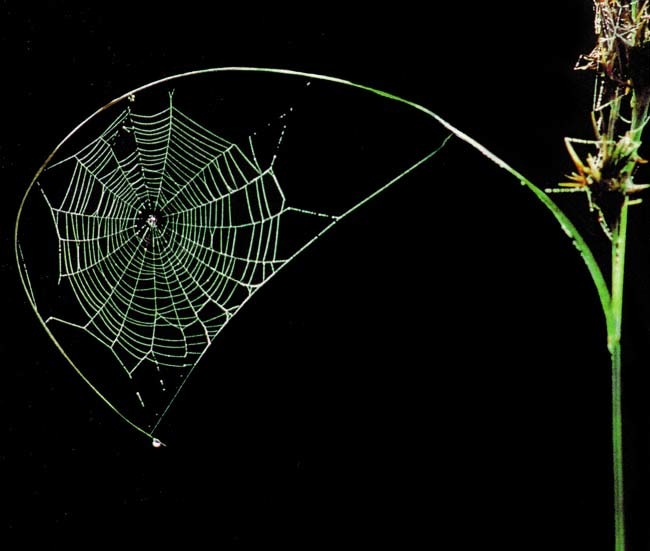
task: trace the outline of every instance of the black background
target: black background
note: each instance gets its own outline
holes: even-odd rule
[[[572,70],[579,54],[589,52],[593,43],[591,2],[574,0],[533,3],[456,2],[424,9],[413,2],[363,7],[310,4],[292,8],[225,3],[97,3],[4,1],[0,3],[2,235],[0,265],[4,285],[0,391],[0,533],[6,549],[24,549],[35,537],[46,537],[48,549],[91,549],[107,541],[146,549],[175,539],[186,549],[369,549],[386,542],[394,549],[612,549],[609,407],[609,366],[602,315],[587,270],[555,222],[531,194],[468,147],[449,154],[445,175],[425,171],[405,188],[395,187],[336,229],[241,312],[179,399],[169,420],[170,446],[156,450],[106,408],[62,359],[30,311],[14,266],[13,226],[20,199],[45,157],[72,127],[110,99],[152,80],[189,70],[238,65],[280,67],[341,77],[388,91],[429,107],[481,142],[542,187],[555,184],[571,167],[562,140],[564,136],[590,137],[591,76]],[[630,540],[646,548],[648,433],[645,371],[648,359],[647,238],[643,205],[632,216],[625,359]]]

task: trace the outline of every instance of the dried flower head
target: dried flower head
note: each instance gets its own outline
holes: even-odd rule
[[[639,164],[647,162],[639,156],[642,131],[648,121],[648,107],[650,103],[650,0],[594,0],[596,45],[591,52],[579,58],[576,69],[593,71],[597,74],[592,117],[595,138],[590,140],[570,138],[564,140],[575,169],[560,186],[566,190],[587,192],[590,208],[598,214],[598,219],[606,234],[611,237],[611,227],[617,224],[617,205],[621,204],[624,198],[648,188],[650,185],[634,183],[634,176]],[[591,148],[582,161],[572,144],[580,144]],[[613,214],[604,215],[605,210]],[[631,203],[641,201],[635,198]]]
[[[648,87],[647,65],[642,64],[643,57],[650,59],[647,51],[650,44],[649,14],[650,4],[647,0],[594,0],[595,20],[594,26],[597,43],[591,52],[579,58],[576,69],[595,71],[598,76],[600,88],[595,108],[600,109],[615,99],[630,92],[632,88]]]

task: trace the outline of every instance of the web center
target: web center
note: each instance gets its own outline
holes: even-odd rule
[[[144,208],[140,211],[138,215],[138,219],[139,225],[141,225],[148,229],[161,228],[164,224],[164,215],[162,210],[150,207],[148,208]]]
[[[158,234],[164,230],[165,222],[165,217],[162,211],[159,209],[148,207],[150,208],[145,208],[139,212],[136,226],[138,232],[144,232],[143,235]]]

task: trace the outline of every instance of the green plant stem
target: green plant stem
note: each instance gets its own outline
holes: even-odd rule
[[[614,487],[614,517],[615,539],[615,551],[625,551],[625,521],[624,498],[623,451],[622,419],[621,402],[621,346],[617,343],[612,352],[612,432]]]
[[[623,466],[623,430],[622,407],[621,354],[622,314],[626,239],[629,198],[625,196],[621,209],[620,218],[613,236],[612,245],[612,277],[611,300],[611,316],[613,320],[608,338],[608,347],[611,355],[612,397],[612,436],[613,454],[614,506],[615,551],[625,551],[624,473]]]

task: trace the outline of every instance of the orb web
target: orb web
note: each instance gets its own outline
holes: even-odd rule
[[[113,389],[115,367],[99,359],[83,371],[69,360],[103,400],[135,428],[152,436],[188,377],[223,328],[245,303],[280,269],[337,222],[434,155],[448,137],[380,187],[343,211],[313,210],[296,207],[288,201],[274,166],[276,154],[265,165],[259,161],[252,135],[243,146],[221,136],[178,109],[170,91],[166,105],[152,113],[139,113],[136,101],[130,101],[90,142],[44,169],[41,179],[55,177],[61,185],[42,185],[38,177],[35,182],[51,216],[56,234],[58,286],[68,288],[73,298],[63,307],[49,308],[48,298],[36,297],[34,280],[17,239],[23,278],[31,303],[49,329],[80,331],[112,355],[135,405],[148,414],[135,413],[116,396],[124,390]],[[275,139],[278,149],[284,135],[284,128]],[[301,232],[295,232],[297,218],[301,220]]]
[[[249,296],[286,260],[276,256],[281,216],[287,209],[280,185],[270,166],[263,170],[239,148],[195,123],[170,103],[169,108],[150,116],[137,115],[129,106],[107,130],[87,148],[66,161],[74,165],[67,192],[60,204],[50,204],[60,245],[60,277],[68,279],[88,319],[82,327],[111,350],[126,373],[131,375],[138,369],[193,366],[218,332]]]

